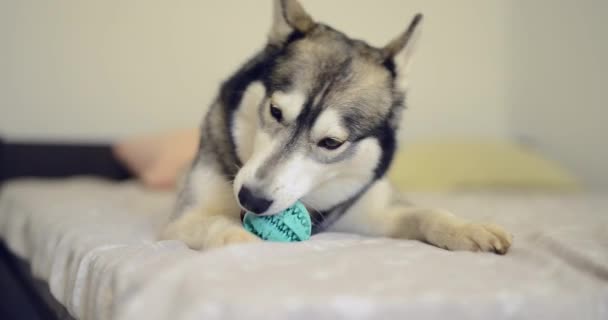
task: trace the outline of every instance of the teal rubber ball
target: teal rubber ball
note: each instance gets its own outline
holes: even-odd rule
[[[274,215],[260,216],[250,212],[246,212],[243,218],[243,224],[245,229],[264,240],[280,242],[293,242],[307,240],[311,237],[312,229],[312,225],[310,216],[306,208],[302,203],[298,201],[293,205],[282,212]]]

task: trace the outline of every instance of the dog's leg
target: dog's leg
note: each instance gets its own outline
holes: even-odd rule
[[[512,236],[500,227],[492,224],[473,223],[458,217],[444,210],[426,209],[413,206],[402,200],[400,196],[387,181],[378,181],[351,209],[347,214],[334,225],[333,229],[337,231],[346,231],[378,236],[386,236],[398,238],[420,240],[448,250],[488,251],[503,254],[507,252],[512,242]]]
[[[167,225],[162,234],[160,239],[169,240],[179,240],[184,242],[189,248],[200,250],[224,246],[232,244],[256,241],[261,240],[243,228],[238,219],[222,214],[210,214],[207,207],[202,206],[190,210],[186,212],[181,216]]]
[[[511,236],[500,227],[492,224],[473,223],[453,215],[449,212],[441,210],[420,208],[397,205],[389,209],[394,217],[395,227],[389,235],[397,238],[414,239],[423,241],[448,250],[488,251],[501,254],[505,254],[509,248],[512,241]]]
[[[180,195],[185,204],[177,205],[180,207],[170,223],[166,226],[161,235],[162,239],[181,240],[193,249],[206,249],[239,243],[261,240],[247,231],[242,227],[240,216],[240,209],[234,197],[231,184],[214,166],[197,163],[190,173],[181,190]]]

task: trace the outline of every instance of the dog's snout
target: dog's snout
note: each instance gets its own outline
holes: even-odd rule
[[[242,207],[243,207],[249,211],[254,213],[259,214],[263,213],[269,208],[273,201],[257,195],[249,188],[243,185],[240,190],[238,194],[238,199]]]

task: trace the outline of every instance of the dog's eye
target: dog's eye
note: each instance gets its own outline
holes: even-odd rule
[[[278,108],[273,104],[271,104],[270,107],[270,113],[273,118],[275,118],[276,121],[281,122],[282,118],[282,113],[280,109]]]
[[[343,142],[333,138],[325,138],[320,141],[319,140],[318,146],[329,150],[334,150],[340,147],[343,143]]]

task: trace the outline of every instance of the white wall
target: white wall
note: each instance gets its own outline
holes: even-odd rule
[[[608,131],[604,123],[608,116],[605,79],[608,72],[608,0],[464,0],[456,1],[434,0],[300,0],[315,18],[375,45],[382,45],[405,28],[413,13],[420,11],[426,14],[425,28],[412,75],[412,88],[403,134],[410,139],[447,136],[520,137],[561,162],[597,186],[608,186]],[[208,0],[62,0],[48,1],[26,0],[0,0],[0,136],[17,139],[107,140],[134,134],[198,125],[208,104],[214,98],[219,82],[262,45],[270,22],[270,0]]]
[[[509,45],[512,49],[510,103],[509,124],[515,134],[524,140],[531,143],[548,155],[559,160],[595,186],[608,187],[608,84],[608,0],[583,0],[579,1],[563,0],[517,0],[512,7],[512,31]]]
[[[222,0],[210,1],[188,0],[63,0],[47,1],[25,0],[0,0],[0,133],[10,138],[83,139],[109,139],[131,134],[198,125],[204,110],[214,96],[219,82],[223,78],[263,43],[270,21],[270,0]],[[503,137],[507,135],[506,78],[505,62],[509,59],[505,40],[507,29],[506,0],[464,0],[456,1],[434,0],[301,0],[317,20],[324,21],[354,36],[368,40],[373,44],[382,45],[405,28],[414,12],[421,11],[426,14],[426,25],[413,75],[413,86],[405,131],[408,137],[425,137],[450,135]]]

